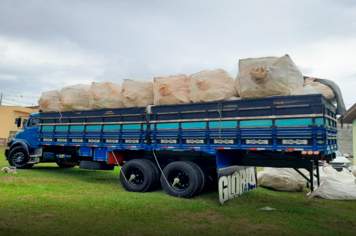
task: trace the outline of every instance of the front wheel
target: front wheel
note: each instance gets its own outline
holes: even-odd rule
[[[28,169],[32,167],[34,165],[32,164],[27,164],[29,157],[26,151],[23,147],[19,146],[14,148],[9,152],[8,161],[11,167],[12,166],[13,166],[19,169]]]

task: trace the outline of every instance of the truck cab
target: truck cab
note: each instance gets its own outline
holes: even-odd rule
[[[19,117],[15,119],[15,124],[18,128],[23,130],[18,131],[14,139],[8,142],[9,149],[5,150],[5,155],[10,165],[19,168],[31,168],[35,164],[39,162],[39,156],[41,156],[41,150],[38,145],[38,133],[39,113],[34,113],[26,117]]]

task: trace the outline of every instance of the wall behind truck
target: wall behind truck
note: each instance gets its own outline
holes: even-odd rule
[[[354,153],[353,142],[354,144],[353,137],[353,130],[354,128],[352,124],[343,124],[343,128],[342,129],[340,123],[338,126],[338,136],[337,140],[338,144],[338,148],[341,153],[345,153],[349,154],[350,157],[354,157]],[[354,158],[350,158],[352,162],[353,159]]]
[[[0,106],[0,139],[4,140],[6,139],[7,140],[9,136],[10,131],[20,131],[14,123],[15,118],[21,116],[28,116],[29,114],[38,112],[38,109],[34,109],[30,108],[15,106]],[[1,144],[6,146],[6,140],[4,145],[3,143],[5,142],[1,142]]]

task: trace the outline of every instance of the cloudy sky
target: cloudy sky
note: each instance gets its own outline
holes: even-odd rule
[[[203,0],[75,0],[0,0],[0,93],[4,94],[3,104],[12,105],[35,105],[42,92],[80,83],[89,84],[93,81],[110,81],[121,82],[126,78],[149,78],[180,73],[189,75],[202,70],[222,68],[231,73],[234,78],[237,74],[239,59],[252,57],[281,56],[288,53],[304,75],[334,80],[341,87],[347,108],[356,103],[356,75],[356,0],[301,0],[293,1],[283,0],[261,1],[253,0],[248,1],[226,0],[213,1]]]

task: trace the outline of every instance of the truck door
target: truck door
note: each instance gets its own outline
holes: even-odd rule
[[[38,126],[39,118],[33,117],[28,120],[28,121],[25,129],[23,139],[27,141],[31,148],[38,148],[38,136],[37,138],[38,132]]]

